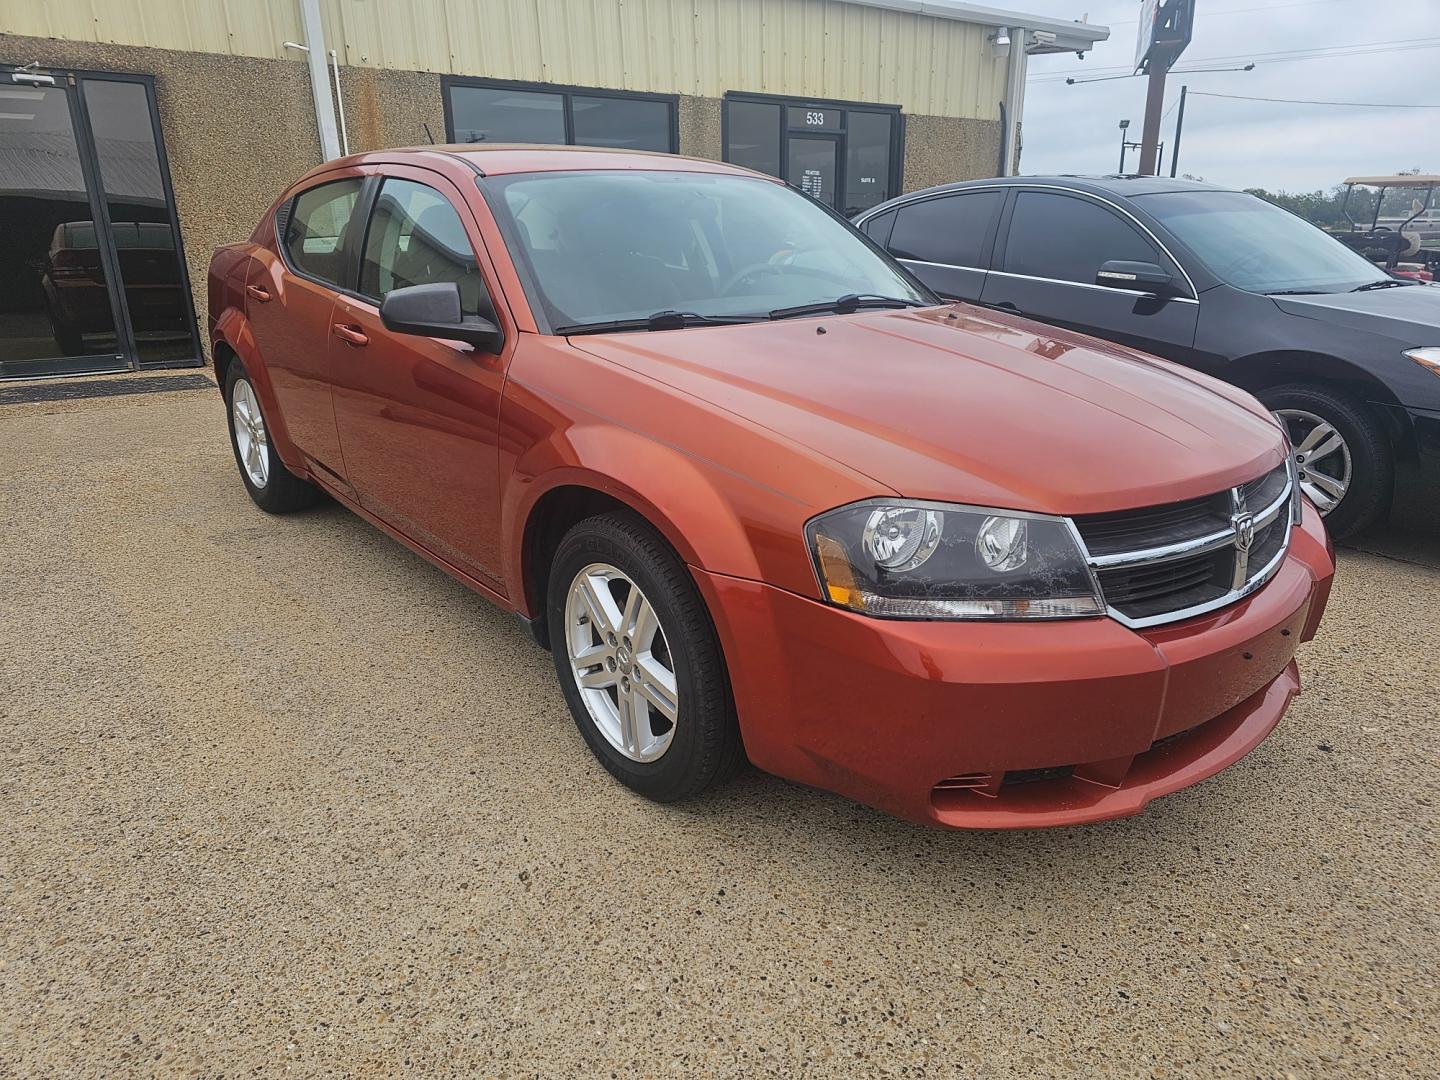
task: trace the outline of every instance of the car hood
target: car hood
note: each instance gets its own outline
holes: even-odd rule
[[[1412,345],[1440,345],[1440,287],[1413,285],[1350,293],[1271,297],[1280,309],[1290,314],[1356,330],[1371,332]]]
[[[1064,514],[1100,512],[1188,499],[1243,482],[1284,461],[1278,426],[1252,398],[1227,384],[1133,351],[983,309],[957,306],[658,332],[574,337],[571,345],[743,417],[906,496]]]

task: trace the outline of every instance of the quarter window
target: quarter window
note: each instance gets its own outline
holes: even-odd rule
[[[345,262],[343,241],[359,195],[361,183],[359,179],[346,179],[321,185],[302,192],[295,198],[285,228],[284,245],[294,268],[302,274],[332,285],[341,286]]]
[[[370,220],[362,258],[360,292],[377,301],[394,289],[424,284],[455,282],[460,289],[463,312],[468,315],[481,314],[484,289],[475,253],[458,213],[448,199],[428,186],[400,178],[385,179]]]
[[[1044,192],[1023,191],[1018,194],[1009,229],[1003,270],[1012,273],[1094,285],[1100,264],[1112,260],[1128,260],[1165,264],[1156,247],[1133,226],[1114,212],[1090,200]]]
[[[446,79],[444,84],[447,106],[447,136],[454,143],[499,143],[572,144],[601,147],[673,152],[679,144],[673,97],[550,87],[545,85],[513,85],[470,80]]]
[[[985,249],[991,227],[1004,195],[996,189],[927,199],[899,207],[888,247],[896,258],[983,269],[986,264]]]

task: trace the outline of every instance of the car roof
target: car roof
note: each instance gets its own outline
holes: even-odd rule
[[[705,159],[652,151],[578,146],[510,143],[488,144],[448,144],[406,147],[366,153],[328,163],[328,167],[344,164],[402,163],[405,159],[432,157],[436,154],[463,161],[482,175],[488,176],[529,172],[607,170],[653,170],[710,173],[772,178],[739,166]]]
[[[1136,174],[1080,175],[1026,175],[964,181],[941,185],[898,197],[893,203],[918,196],[982,187],[1005,186],[1037,186],[1058,187],[1097,195],[1126,197],[1165,192],[1206,190],[1215,191],[1232,190],[1208,183],[1171,178]]]

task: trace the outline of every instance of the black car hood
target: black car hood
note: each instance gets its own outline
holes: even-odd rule
[[[1440,288],[1432,285],[1412,285],[1370,290],[1364,292],[1272,297],[1277,306],[1286,313],[1356,330],[1373,332],[1414,345],[1440,344]]]

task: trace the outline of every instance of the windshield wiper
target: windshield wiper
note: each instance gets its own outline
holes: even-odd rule
[[[1262,295],[1271,296],[1300,295],[1322,295],[1322,290],[1306,289],[1280,289],[1266,292]]]
[[[831,300],[772,310],[769,314],[771,320],[826,313],[849,314],[863,308],[903,308],[932,306],[924,302],[910,299],[873,294],[850,293]]]
[[[563,336],[642,330],[647,331],[659,331],[680,329],[692,326],[729,325],[759,321],[758,316],[711,316],[693,312],[671,310],[667,309],[643,318],[624,319],[599,322],[563,325],[554,328],[554,333]]]
[[[1369,282],[1361,285],[1350,291],[1359,292],[1385,288],[1406,286],[1414,283],[1391,278]]]

